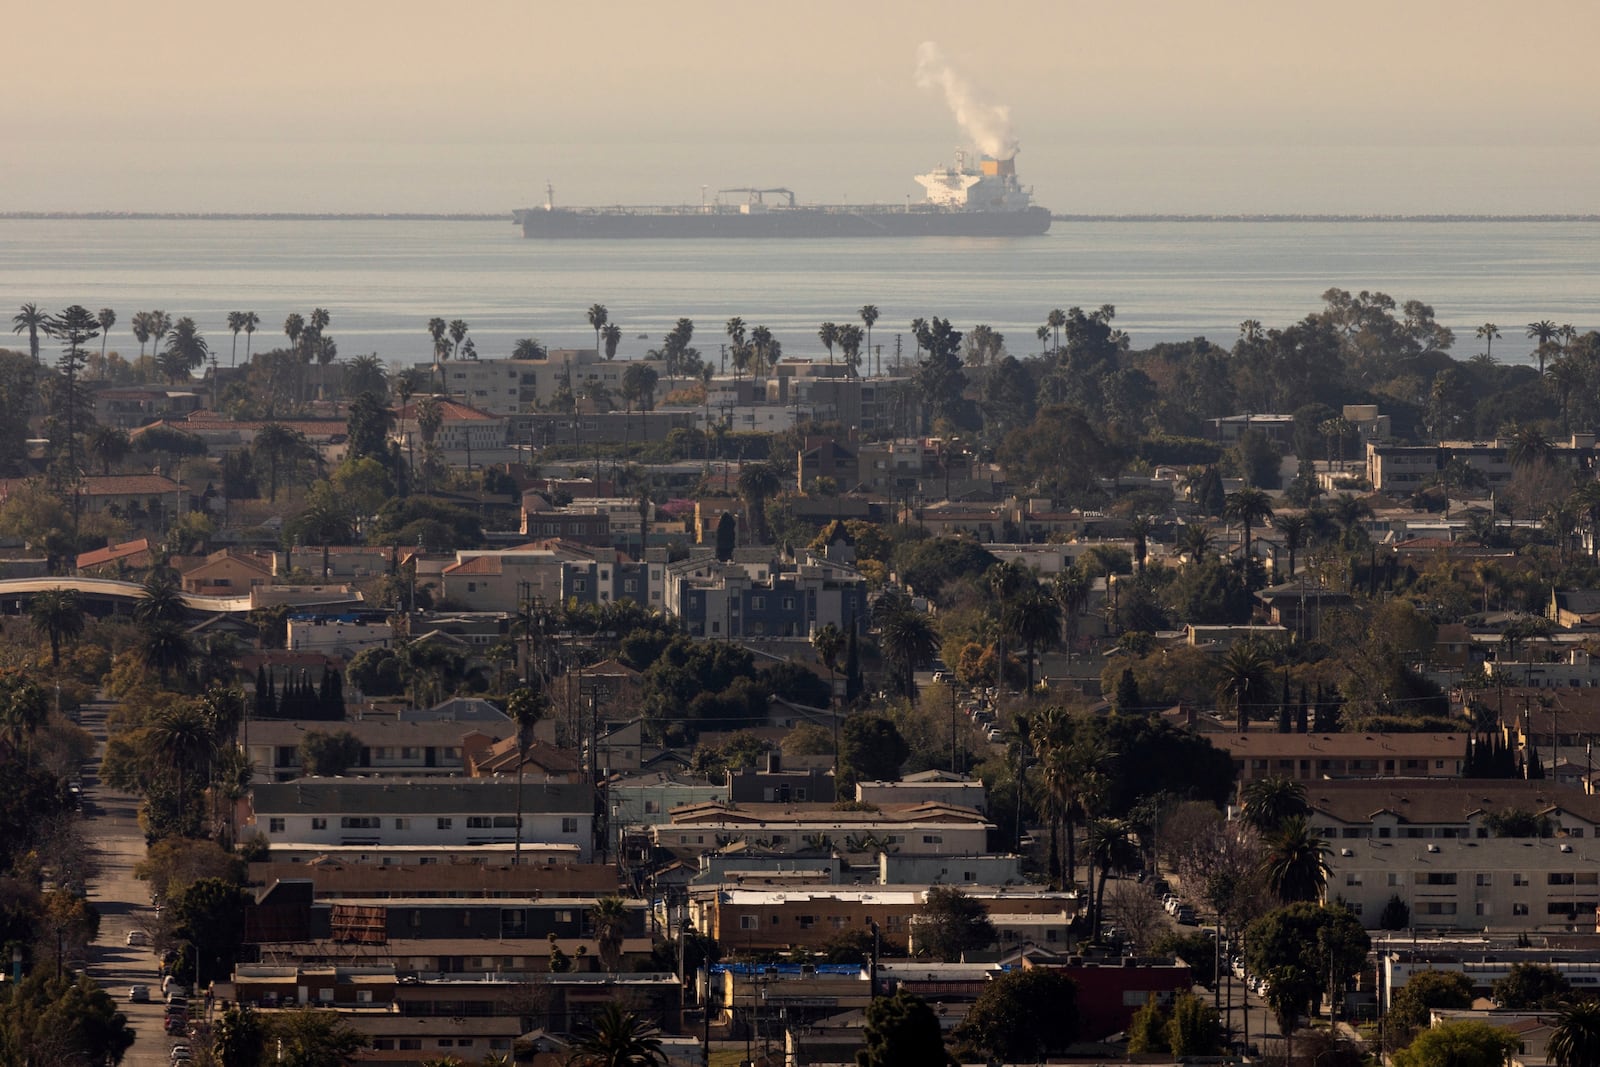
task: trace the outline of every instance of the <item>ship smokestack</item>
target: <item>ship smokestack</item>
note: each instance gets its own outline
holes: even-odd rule
[[[919,87],[925,89],[940,89],[957,123],[985,156],[1008,161],[1017,153],[1017,143],[1012,131],[1009,106],[988,103],[966,77],[951,66],[936,43],[923,42],[917,49],[916,81]]]

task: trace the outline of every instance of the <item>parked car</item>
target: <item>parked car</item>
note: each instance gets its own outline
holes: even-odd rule
[[[134,985],[130,987],[128,994],[128,1001],[135,1003],[148,1003],[151,998],[151,992],[149,986],[145,985]]]
[[[1197,916],[1193,908],[1186,905],[1178,907],[1174,914],[1177,923],[1181,925],[1192,926],[1198,925],[1198,921]]]
[[[137,946],[148,946],[150,943],[150,939],[147,933],[142,930],[132,930],[126,935],[125,944],[130,947]]]
[[[192,1049],[186,1044],[179,1043],[172,1046],[170,1054],[170,1058],[174,1061],[181,1059],[192,1059]]]

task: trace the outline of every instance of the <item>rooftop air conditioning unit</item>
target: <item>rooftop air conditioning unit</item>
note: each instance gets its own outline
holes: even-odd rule
[[[1429,844],[1427,847],[1427,852],[1432,853],[1440,853],[1440,847],[1436,844]]]

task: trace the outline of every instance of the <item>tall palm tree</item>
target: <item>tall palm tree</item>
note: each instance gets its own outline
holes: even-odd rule
[[[172,317],[163,310],[153,310],[148,313],[147,327],[152,344],[152,353],[159,349],[165,337],[172,327]]]
[[[188,787],[194,775],[210,764],[210,760],[216,749],[213,734],[202,711],[191,703],[170,707],[158,716],[151,727],[151,740],[170,762],[176,776],[179,811],[188,812]]]
[[[601,349],[601,330],[609,320],[608,310],[603,304],[595,303],[587,310],[587,320],[595,332],[596,344],[596,354],[598,355]]]
[[[131,331],[140,345],[140,359],[145,356],[145,347],[150,338],[149,324],[150,311],[139,311],[134,314],[130,324]]]
[[[245,329],[245,311],[229,311],[227,315],[227,327],[231,332],[233,337],[230,355],[230,369],[236,365],[236,356],[238,335]]]
[[[1069,656],[1077,635],[1077,620],[1087,602],[1093,585],[1081,569],[1074,566],[1058,572],[1053,582],[1053,590],[1062,611],[1064,634],[1063,638],[1067,646]]]
[[[242,327],[246,336],[247,354],[247,364],[251,359],[251,346],[253,334],[260,325],[260,316],[253,311],[244,311],[242,315]]]
[[[454,345],[453,356],[459,357],[463,346],[467,340],[470,328],[468,323],[461,319],[451,320],[448,326],[449,336]]]
[[[515,343],[512,353],[512,358],[519,360],[539,360],[546,358],[547,350],[536,338],[522,338]]]
[[[42,331],[46,331],[49,315],[32,302],[21,305],[19,312],[13,318],[13,334],[27,332],[29,341],[30,354],[35,364],[40,363],[40,345],[39,336]]]
[[[51,650],[51,660],[53,671],[59,674],[62,642],[77,638],[84,630],[83,605],[76,590],[59,587],[37,593],[29,606],[30,622],[35,633],[48,639]]]
[[[740,354],[746,343],[746,325],[742,317],[735,316],[728,319],[725,325],[725,333],[728,338],[728,345],[723,348],[725,355],[730,347],[735,357],[736,378],[741,366]],[[726,368],[725,357],[719,370],[725,374]]]
[[[1188,557],[1191,564],[1200,562],[1214,549],[1213,538],[1209,530],[1203,525],[1193,524],[1184,526],[1178,533],[1176,544],[1181,553]]]
[[[1559,333],[1559,327],[1549,319],[1527,324],[1526,334],[1528,338],[1537,340],[1536,354],[1538,358],[1539,375],[1543,377],[1546,354],[1549,344]]]
[[[127,434],[118,428],[104,424],[96,424],[86,434],[86,446],[89,453],[99,459],[103,475],[109,475],[112,466],[120,462],[128,453],[130,446]]]
[[[257,432],[252,443],[252,454],[265,458],[269,471],[269,501],[275,502],[280,468],[287,463],[292,463],[310,453],[303,433],[280,423],[273,422],[261,427]]]
[[[873,327],[880,317],[879,309],[873,305],[869,304],[863,306],[858,313],[861,320],[865,326],[866,338],[866,348],[868,360],[869,373],[871,369],[872,349],[871,335]],[[876,373],[881,374],[881,360]]]
[[[1304,515],[1286,515],[1274,517],[1273,526],[1284,536],[1284,543],[1289,555],[1289,578],[1294,578],[1296,571],[1296,559],[1298,550],[1305,544],[1309,525]]]
[[[744,465],[738,476],[738,490],[748,509],[748,523],[759,542],[764,544],[771,540],[765,513],[765,505],[767,500],[782,490],[783,476],[779,469],[769,461]]]
[[[1582,999],[1567,1004],[1560,1012],[1548,1045],[1548,1057],[1555,1067],[1600,1067],[1600,1002],[1593,999]]]
[[[1318,836],[1304,816],[1291,816],[1282,823],[1269,842],[1261,863],[1261,871],[1269,889],[1284,904],[1321,901],[1325,893],[1330,870],[1327,860],[1329,848],[1326,842]]]
[[[622,336],[622,329],[618,323],[609,323],[601,328],[601,335],[604,345],[604,356],[606,360],[613,361],[616,357]]]
[[[1221,675],[1215,687],[1218,697],[1234,705],[1238,727],[1241,732],[1247,729],[1252,709],[1269,704],[1271,693],[1272,660],[1255,642],[1243,641],[1231,646],[1221,663]]]
[[[817,336],[827,349],[829,366],[833,365],[833,348],[839,337],[839,326],[831,321],[822,323],[818,331]]]
[[[163,371],[176,383],[184,381],[192,374],[193,370],[203,365],[210,352],[210,347],[191,317],[180,317],[174,325],[162,358]]]
[[[941,641],[928,618],[924,613],[908,607],[888,614],[880,623],[880,637],[883,658],[897,689],[914,703],[917,697],[914,675],[917,666],[932,659],[939,650]]]
[[[1134,869],[1140,860],[1140,852],[1133,840],[1133,829],[1124,819],[1095,819],[1088,827],[1088,848],[1090,861],[1098,870],[1098,884],[1094,893],[1092,921],[1093,937],[1098,940],[1103,921],[1105,885],[1111,874],[1124,872]]]
[[[432,343],[432,359],[435,373],[439,375],[442,384],[442,373],[441,362],[448,357],[449,346],[447,342],[448,324],[444,318],[435,316],[429,319],[427,323],[427,330]]]
[[[851,377],[858,377],[861,360],[861,348],[863,337],[862,328],[852,323],[843,325],[838,328],[837,339],[841,349],[848,372]]]
[[[1259,832],[1265,834],[1275,833],[1291,818],[1308,816],[1310,812],[1303,783],[1291,778],[1278,776],[1253,780],[1243,791],[1243,819]]]
[[[194,659],[194,648],[183,628],[174,623],[162,622],[143,628],[140,633],[138,652],[140,660],[146,668],[156,671],[164,688],[172,674],[185,674]]]
[[[1270,497],[1263,491],[1253,487],[1246,487],[1226,496],[1223,515],[1228,519],[1239,523],[1243,531],[1244,558],[1248,562],[1251,558],[1252,531],[1255,524],[1273,519]]]
[[[1061,309],[1057,308],[1048,312],[1045,325],[1053,331],[1054,337],[1054,350],[1059,352],[1061,345],[1060,336],[1061,330],[1067,323],[1067,316]]]
[[[599,959],[608,972],[615,973],[621,958],[621,951],[628,924],[628,911],[622,898],[615,896],[598,899],[589,911]]]
[[[1555,446],[1541,429],[1533,425],[1514,425],[1510,429],[1507,456],[1514,468],[1518,468],[1543,462],[1553,454]]]
[[[1486,340],[1486,355],[1492,362],[1492,347],[1493,341],[1501,337],[1498,326],[1492,322],[1486,322],[1476,328],[1475,333],[1477,337]]]
[[[567,1067],[665,1067],[668,1061],[656,1029],[636,1013],[628,1011],[615,999],[607,1002],[594,1021],[581,1029],[566,1062]]]
[[[298,353],[300,346],[300,340],[305,332],[305,318],[297,312],[292,312],[286,318],[283,325],[283,331],[288,339],[290,351]]]
[[[26,740],[31,748],[31,738],[49,719],[49,706],[43,690],[33,682],[16,676],[0,679],[0,724],[13,752],[21,751]]]
[[[101,331],[102,346],[101,359],[102,375],[103,373],[109,335],[117,320],[117,316],[115,310],[111,308],[101,308],[97,313],[96,318]]]
[[[523,776],[529,748],[533,740],[533,731],[536,724],[544,715],[548,707],[547,698],[533,686],[532,673],[529,669],[529,683],[513,691],[507,699],[507,711],[516,727],[516,740],[518,755],[516,785],[517,803],[513,865],[520,865],[520,856],[523,828]]]
[[[159,623],[181,623],[186,619],[188,608],[177,573],[164,567],[152,571],[143,581],[140,593],[133,606],[132,613],[135,621],[144,628]]]
[[[1036,658],[1035,654],[1038,649],[1047,649],[1059,643],[1061,628],[1061,609],[1059,603],[1035,582],[1033,582],[1008,604],[1001,621],[1002,629],[1025,646],[1027,659],[1028,692],[1033,693]]]
[[[997,617],[1003,622],[996,630],[996,686],[1003,691],[1006,686],[1005,673],[1007,660],[1006,649],[1007,628],[1003,621],[1013,598],[1027,588],[1029,583],[1036,581],[1030,571],[1017,560],[992,564],[984,574],[985,584],[992,597]]]

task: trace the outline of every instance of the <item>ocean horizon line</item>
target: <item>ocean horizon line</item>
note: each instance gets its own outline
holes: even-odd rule
[[[1477,213],[1154,213],[1081,213],[1051,214],[1053,222],[1126,223],[1509,223],[1600,223],[1600,213],[1529,213],[1515,214]],[[511,222],[511,212],[262,212],[240,211],[195,212],[93,210],[89,211],[0,211],[0,220],[13,221],[250,221],[273,222],[335,221],[376,221]]]

